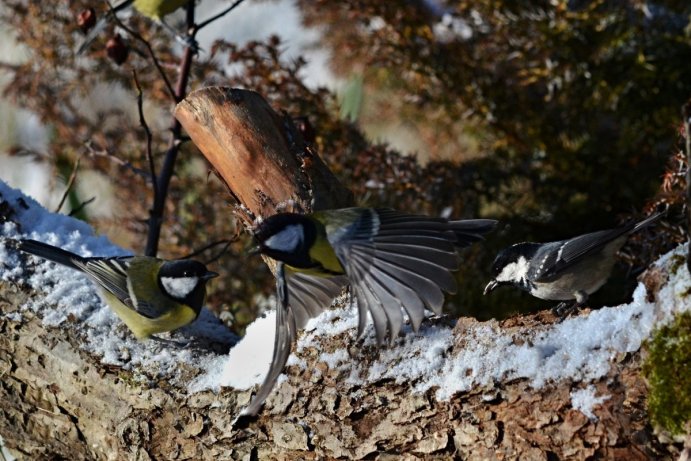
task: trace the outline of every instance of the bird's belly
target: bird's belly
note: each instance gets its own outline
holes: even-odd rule
[[[150,318],[142,315],[122,303],[115,297],[107,293],[103,293],[106,303],[127,326],[132,332],[137,339],[142,339],[147,338],[154,334],[171,331],[175,330],[193,321],[197,315],[191,308],[180,304],[170,311],[158,318]]]
[[[559,301],[566,301],[576,299],[576,292],[583,292],[590,295],[602,287],[609,277],[614,262],[613,259],[611,264],[607,263],[601,264],[589,264],[586,269],[576,266],[554,278],[544,282],[535,282],[532,290],[530,291],[532,295],[541,299]]]

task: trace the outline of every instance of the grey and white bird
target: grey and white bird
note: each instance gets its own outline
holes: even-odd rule
[[[527,242],[515,244],[501,251],[496,258],[492,266],[492,279],[486,286],[484,291],[485,295],[502,285],[512,285],[528,292],[535,297],[546,300],[563,301],[554,308],[559,314],[571,303],[569,310],[584,305],[587,301],[588,297],[602,287],[609,277],[616,261],[615,256],[630,235],[658,221],[665,213],[656,213],[637,223],[633,222],[617,228],[585,234],[565,240],[545,243],[537,243]]]

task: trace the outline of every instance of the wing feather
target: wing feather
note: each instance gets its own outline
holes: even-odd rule
[[[388,328],[390,338],[394,338],[401,329],[403,319],[401,309],[407,313],[416,331],[424,317],[425,307],[437,313],[441,312],[444,298],[443,291],[455,292],[457,284],[451,272],[458,268],[457,249],[481,239],[483,234],[493,229],[497,221],[487,220],[449,221],[445,219],[402,213],[389,209],[359,209],[360,216],[345,230],[341,228],[328,236],[330,242],[347,273],[358,301],[359,311],[359,331],[361,335],[366,324],[366,313],[368,309],[372,316],[378,340],[382,341]]]
[[[566,241],[558,248],[556,258],[552,261],[546,261],[538,279],[535,281],[540,281],[554,276],[585,258],[600,251],[607,245],[617,239],[638,231],[653,224],[662,218],[666,214],[666,210],[649,216],[643,220],[636,223],[632,222],[626,225],[613,229],[600,231],[582,235]]]
[[[317,316],[326,309],[330,307],[334,299],[341,294],[343,288],[347,285],[348,281],[345,276],[323,277],[297,272],[286,271],[287,282],[288,286],[288,301],[293,311],[296,321],[296,325],[298,329],[303,328],[308,320]]]
[[[114,258],[89,258],[74,262],[78,267],[95,281],[100,286],[113,295],[124,304],[129,307],[134,308],[134,301],[130,293],[127,282],[127,271],[132,258],[130,257],[118,257]]]
[[[622,237],[634,227],[629,225],[625,228],[619,228],[596,232],[579,236],[559,243],[558,247],[555,243],[555,249],[546,258],[542,263],[538,274],[536,274],[535,281],[538,282],[546,280],[560,273],[587,257],[600,251],[608,244],[618,238]]]
[[[372,277],[382,288],[386,293],[386,300],[387,312],[394,311],[400,314],[401,306],[409,316],[414,331],[418,330],[421,323],[424,318],[425,306],[428,300],[431,307],[436,303],[443,304],[443,295],[441,291],[437,289],[441,299],[427,299],[422,297],[415,280],[404,280],[400,273],[393,271],[386,267],[386,263],[382,265],[378,264],[370,270]],[[397,326],[392,331],[391,339],[395,338],[400,330],[402,322],[402,317]]]

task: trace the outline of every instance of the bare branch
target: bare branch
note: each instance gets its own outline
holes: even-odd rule
[[[76,207],[70,211],[69,216],[73,216],[77,214],[89,204],[93,202],[96,198],[97,197],[90,197],[92,198],[86,200],[82,202]]]
[[[156,177],[155,166],[152,151],[152,134],[145,119],[143,111],[143,94],[141,86],[137,76],[136,70],[133,70],[133,76],[137,91],[137,102],[140,124],[144,130],[147,138],[146,149],[147,160],[148,160],[153,192],[154,201],[156,201],[158,196],[158,189]]]
[[[81,159],[81,156],[79,156],[76,161],[73,168],[66,185],[66,188],[60,201],[55,210],[55,213],[58,213],[64,204],[73,186],[76,179],[77,174]]]
[[[84,144],[88,154],[93,157],[99,157],[106,158],[111,161],[112,161],[120,166],[125,168],[149,181],[151,180],[150,176],[148,172],[142,169],[136,167],[130,163],[115,156],[111,154],[104,150],[97,150],[92,146],[91,141],[88,141]]]
[[[149,220],[149,229],[145,253],[148,257],[157,255],[161,227],[163,220],[164,207],[170,182],[181,143],[182,137],[182,127],[178,120],[173,118],[170,143],[165,155],[163,164],[157,180],[158,194],[151,210]],[[190,47],[186,47],[179,67],[178,78],[174,92],[174,99],[176,103],[182,101],[185,97],[195,51]],[[194,30],[194,17],[195,5],[192,0],[187,7],[187,30]]]
[[[237,240],[237,235],[231,239],[225,239],[216,241],[208,244],[198,249],[197,249],[181,258],[179,259],[188,259],[193,258],[210,249],[223,244],[224,247],[219,254],[209,261],[204,261],[207,263],[211,262],[219,258],[227,249],[233,241]]]
[[[229,13],[245,1],[243,0],[236,0],[235,2],[224,10],[208,19],[202,22],[195,27],[195,32],[203,28],[213,22],[219,19]]]
[[[178,102],[175,98],[175,92],[171,83],[164,71],[153,50],[150,43],[138,33],[132,29],[128,27],[113,13],[112,15],[117,25],[138,41],[142,43],[147,49],[150,56],[157,70],[163,81],[170,96],[176,103]],[[112,13],[113,7],[110,6]]]

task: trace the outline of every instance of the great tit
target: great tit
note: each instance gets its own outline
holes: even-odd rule
[[[469,246],[495,227],[497,221],[485,219],[450,221],[446,219],[402,213],[391,209],[347,208],[315,212],[309,215],[282,213],[269,217],[256,227],[254,236],[258,244],[257,251],[278,261],[276,274],[278,301],[274,352],[269,372],[257,394],[241,415],[255,415],[272,389],[287,360],[298,329],[329,306],[347,284],[351,286],[359,308],[358,336],[362,335],[366,326],[368,311],[372,316],[378,344],[388,336],[392,342],[398,335],[403,323],[403,310],[409,317],[413,330],[417,331],[424,317],[425,308],[440,315],[444,299],[444,291],[452,293],[456,290],[456,282],[451,272],[458,269],[457,249]]]
[[[566,312],[584,305],[590,295],[602,287],[608,278],[615,263],[615,256],[630,235],[658,221],[665,213],[657,213],[637,223],[631,223],[618,228],[585,234],[567,240],[545,243],[519,243],[502,250],[496,258],[492,266],[493,279],[485,286],[484,294],[488,294],[500,285],[513,285],[540,299],[563,301],[553,309],[559,314],[569,305],[568,301],[575,301]]]
[[[196,48],[196,44],[188,42],[186,38],[180,36],[178,32],[166,23],[163,18],[185,5],[191,0],[125,0],[114,7],[98,21],[85,37],[83,42],[77,50],[77,54],[82,54],[88,49],[91,44],[113,18],[113,16],[131,6],[141,14],[161,24],[179,40],[185,44]]]
[[[104,300],[128,327],[137,339],[146,339],[157,333],[172,331],[190,323],[197,318],[204,303],[207,281],[219,274],[207,270],[206,265],[194,260],[182,260],[168,261],[152,257],[140,256],[128,256],[103,258],[97,257],[86,258],[50,245],[34,240],[25,239],[13,241],[16,248],[22,251],[57,263],[84,273],[101,288]]]

